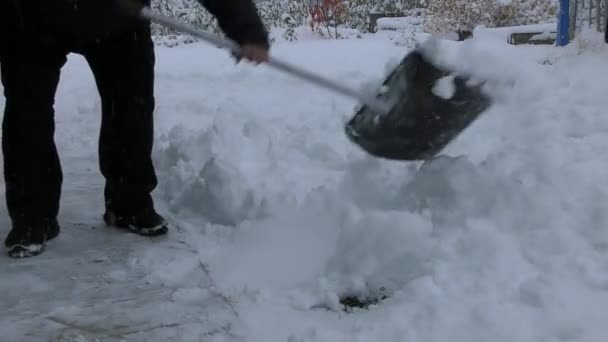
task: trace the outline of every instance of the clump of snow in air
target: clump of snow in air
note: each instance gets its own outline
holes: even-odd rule
[[[601,35],[587,34],[564,49],[550,46],[512,46],[489,37],[460,42],[442,41],[436,47],[439,61],[482,80],[494,104],[437,158],[422,163],[382,160],[368,156],[344,137],[344,119],[353,115],[356,102],[264,66],[235,65],[228,53],[200,43],[158,48],[156,90],[157,95],[155,161],[160,181],[155,204],[174,226],[166,238],[146,239],[102,226],[103,182],[97,167],[96,141],[100,103],[92,76],[81,56],[72,55],[64,69],[57,97],[57,139],[65,172],[61,215],[62,233],[39,258],[15,261],[3,256],[0,305],[6,318],[0,322],[0,330],[7,342],[20,339],[83,341],[127,340],[340,342],[345,341],[441,341],[498,342],[563,341],[600,342],[608,335],[605,313],[608,302],[608,130],[608,85],[608,50]],[[276,56],[358,88],[379,89],[380,82],[408,51],[380,34],[358,39],[279,42],[272,50]]]
[[[455,76],[450,74],[449,76],[443,77],[436,81],[435,86],[431,89],[435,95],[444,99],[450,99],[454,94],[456,90],[456,86],[454,82]]]

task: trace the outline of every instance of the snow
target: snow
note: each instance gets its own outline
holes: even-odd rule
[[[423,24],[425,18],[421,17],[384,17],[386,18],[381,18],[377,20],[377,24],[378,30],[392,30],[407,29],[414,25],[415,26]]]
[[[607,87],[608,51],[600,34],[586,36],[563,49],[549,46],[514,46],[481,37],[464,42],[443,41],[432,47],[442,52],[437,61],[490,80],[485,89],[497,99],[495,104],[436,160],[425,163],[404,163],[370,158],[346,140],[342,129],[357,103],[261,65],[237,64],[223,51],[199,43],[158,48],[155,158],[160,184],[155,196],[158,209],[175,225],[166,238],[147,239],[104,227],[101,222],[103,181],[97,169],[96,148],[100,105],[93,79],[82,58],[72,55],[64,68],[56,102],[57,140],[65,172],[61,214],[62,234],[37,258],[16,260],[1,255],[0,279],[3,338],[7,340],[114,341],[332,341],[459,341],[480,342],[559,341],[600,342],[608,332],[603,315],[608,304],[608,149]],[[313,40],[276,44],[273,55],[356,87],[371,88],[408,52],[381,35],[349,40]],[[343,310],[338,300],[347,294],[384,300],[365,309]],[[2,205],[4,231],[9,232],[6,211]]]
[[[487,30],[497,32],[520,33],[546,32],[554,32],[557,28],[556,23],[545,23],[541,24],[532,24],[526,25],[508,26],[502,27],[488,28],[481,26],[476,27],[477,30],[483,30],[483,31]]]
[[[438,80],[432,90],[435,95],[444,99],[450,99],[454,95],[456,91],[456,87],[454,83],[454,79],[455,75],[449,75]]]

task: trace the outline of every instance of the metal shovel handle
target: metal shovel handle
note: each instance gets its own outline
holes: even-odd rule
[[[267,64],[277,69],[333,91],[337,92],[357,100],[380,114],[388,113],[391,109],[389,105],[375,97],[370,95],[345,86],[321,76],[302,69],[283,61],[270,57]],[[241,51],[240,45],[231,40],[221,38],[215,35],[198,29],[169,17],[164,16],[153,13],[150,8],[144,7],[140,12],[140,16],[144,18],[175,30],[185,32],[208,42],[221,48],[227,48],[239,56]]]

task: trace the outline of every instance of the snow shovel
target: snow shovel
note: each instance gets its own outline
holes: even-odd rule
[[[436,81],[450,74],[450,71],[440,69],[425,59],[420,51],[416,50],[407,55],[382,85],[389,91],[380,91],[375,94],[363,93],[270,56],[266,64],[274,68],[330,90],[355,99],[363,105],[345,127],[345,133],[350,140],[368,153],[376,157],[399,160],[421,160],[430,158],[437,154],[489,106],[489,100],[481,92],[479,87],[466,87],[464,78],[455,78],[456,91],[450,99],[444,99],[431,92]],[[240,46],[235,42],[195,28],[168,17],[155,14],[147,7],[142,7],[125,0],[121,2],[125,10],[136,16],[181,32],[185,32],[215,45],[220,48],[227,48],[236,55],[240,55]]]
[[[431,63],[423,51],[419,49],[409,53],[389,75],[383,83],[385,91],[379,92],[379,97],[391,99],[394,103],[390,112],[385,115],[379,115],[375,109],[369,106],[362,106],[345,126],[346,135],[354,143],[371,155],[388,159],[410,161],[431,159],[438,154],[464,130],[474,122],[491,104],[490,98],[482,92],[483,81],[475,85],[469,84],[470,78],[463,75],[456,75]],[[438,81],[447,78],[451,94],[437,94]]]

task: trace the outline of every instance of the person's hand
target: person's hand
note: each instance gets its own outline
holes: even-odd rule
[[[240,57],[248,60],[256,64],[261,64],[259,63],[267,62],[269,58],[268,48],[262,45],[258,45],[246,44],[241,47]]]

